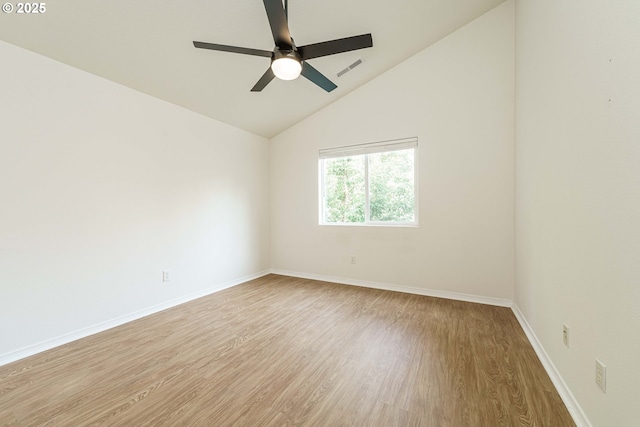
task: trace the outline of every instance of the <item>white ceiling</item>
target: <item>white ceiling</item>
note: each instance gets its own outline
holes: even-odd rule
[[[289,26],[297,46],[372,32],[374,47],[308,61],[339,86],[329,94],[303,78],[288,82],[275,79],[260,94],[249,91],[270,65],[267,58],[193,48],[192,40],[267,50],[273,50],[273,41],[262,0],[56,0],[46,3],[46,13],[39,15],[0,14],[0,39],[256,134],[271,137],[329,104],[498,5],[505,0],[398,0],[394,1],[368,0],[289,0]],[[338,79],[336,73],[361,58],[364,63]]]

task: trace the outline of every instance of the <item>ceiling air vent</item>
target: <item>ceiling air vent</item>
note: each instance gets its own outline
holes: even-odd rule
[[[342,76],[357,66],[361,64],[362,64],[363,60],[359,59],[344,69],[340,71],[337,73],[337,77],[341,77]]]

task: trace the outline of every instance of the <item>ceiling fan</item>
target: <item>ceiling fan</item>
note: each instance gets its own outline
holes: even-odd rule
[[[271,65],[250,91],[260,92],[276,77],[285,80],[292,80],[301,75],[328,92],[334,90],[337,86],[307,62],[310,59],[366,48],[373,46],[371,33],[301,46],[296,46],[290,34],[288,26],[288,0],[284,0],[284,7],[281,0],[263,0],[275,44],[274,50],[270,51],[217,44],[194,41],[194,47],[199,48],[258,56],[271,58]]]

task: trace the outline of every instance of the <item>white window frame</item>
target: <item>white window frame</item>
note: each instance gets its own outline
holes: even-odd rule
[[[319,186],[319,225],[326,225],[349,226],[373,226],[402,227],[416,227],[419,223],[419,214],[418,185],[419,179],[418,168],[419,158],[417,137],[411,137],[400,139],[354,145],[332,148],[320,149],[318,162]],[[324,217],[325,202],[326,198],[324,180],[324,159],[338,158],[359,155],[364,155],[403,150],[414,149],[414,221],[370,221],[369,166],[368,157],[365,157],[365,222],[360,223],[346,222],[325,222]]]

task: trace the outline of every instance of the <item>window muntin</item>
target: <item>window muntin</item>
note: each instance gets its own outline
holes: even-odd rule
[[[417,138],[407,139],[321,150],[319,154],[320,184],[320,224],[372,225],[417,225],[417,167],[416,163],[417,149]]]

